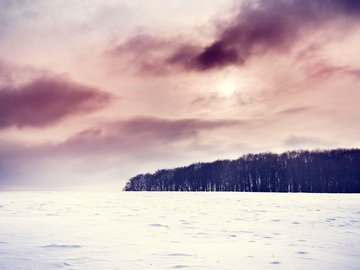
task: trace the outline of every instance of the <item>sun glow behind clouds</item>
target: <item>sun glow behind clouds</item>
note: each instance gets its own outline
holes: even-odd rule
[[[217,90],[219,94],[223,95],[221,96],[227,96],[225,97],[231,96],[235,93],[237,89],[237,85],[234,80],[230,78],[227,78],[221,82],[220,83]]]

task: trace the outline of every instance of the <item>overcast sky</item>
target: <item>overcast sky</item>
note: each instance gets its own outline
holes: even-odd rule
[[[121,187],[129,177],[140,173],[189,164],[193,162],[238,157],[243,154],[265,151],[279,152],[296,149],[349,148],[360,147],[360,0],[259,0],[255,1],[213,0],[96,0],[80,1],[58,0],[1,0],[0,8],[0,188],[41,188]]]

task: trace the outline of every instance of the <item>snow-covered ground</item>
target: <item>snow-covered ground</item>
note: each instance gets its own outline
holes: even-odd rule
[[[359,269],[360,261],[360,195],[338,194],[286,194],[264,193],[130,193],[118,192],[114,193],[48,192],[1,192],[0,197],[0,269],[14,270],[19,269],[126,269],[214,269],[218,270],[233,269],[338,269]]]

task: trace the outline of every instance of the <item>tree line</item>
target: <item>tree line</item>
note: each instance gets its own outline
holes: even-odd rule
[[[280,154],[271,153],[247,154],[235,160],[220,160],[209,163],[197,163],[184,167],[159,170],[152,174],[140,174],[130,179],[124,187],[124,191],[232,191],[255,192],[303,192],[326,193],[360,193],[360,149],[336,149],[338,150],[306,151],[291,151]]]

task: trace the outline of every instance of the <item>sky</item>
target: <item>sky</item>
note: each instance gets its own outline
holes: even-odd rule
[[[360,53],[360,0],[170,0],[96,0],[80,1],[58,0],[0,0],[0,189],[32,189],[121,188],[132,175],[185,165],[194,162],[236,158],[244,154],[268,151],[277,152],[304,149],[360,148]]]

